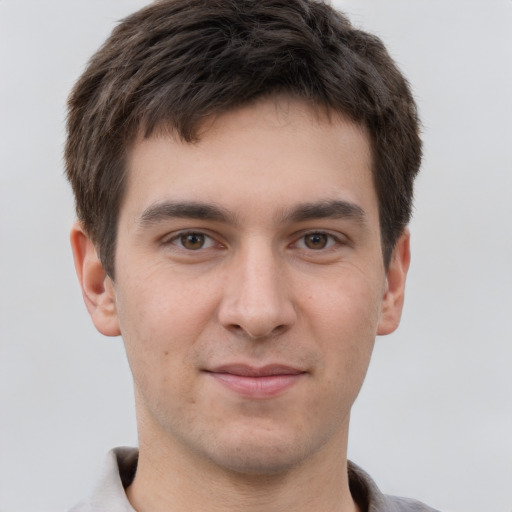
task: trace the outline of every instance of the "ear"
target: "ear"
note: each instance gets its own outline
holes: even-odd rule
[[[410,262],[410,232],[406,227],[395,245],[389,266],[386,272],[386,285],[382,303],[381,316],[377,332],[378,335],[386,335],[391,333],[396,330],[399,325],[404,302],[405,283]]]
[[[107,336],[116,336],[120,334],[120,330],[117,315],[115,289],[112,280],[106,273],[100,261],[93,243],[88,236],[81,223],[76,222],[71,229],[70,237],[76,271],[82,291],[83,298],[92,320],[98,331]]]

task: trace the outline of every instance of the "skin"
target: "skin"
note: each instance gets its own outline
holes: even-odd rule
[[[364,380],[376,335],[391,333],[399,324],[409,257],[409,236],[406,230],[397,243],[388,269],[383,266],[377,198],[372,180],[369,138],[363,129],[346,119],[326,115],[300,101],[274,97],[225,114],[205,124],[198,143],[188,144],[165,133],[135,142],[128,159],[128,187],[120,210],[114,283],[104,272],[93,245],[78,222],[71,235],[76,267],[85,301],[96,328],[105,335],[123,337],[134,380],[139,434],[140,456],[137,474],[126,494],[138,512],[168,510],[281,510],[356,511],[346,481],[346,456],[350,410]],[[257,377],[225,385],[226,374],[218,369],[227,365],[243,365],[254,370],[282,364],[297,373],[283,378],[288,384],[267,389]]]

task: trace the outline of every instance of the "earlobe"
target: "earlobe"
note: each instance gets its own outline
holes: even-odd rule
[[[116,336],[120,334],[120,330],[117,315],[115,289],[112,281],[105,271],[97,254],[96,249],[80,222],[76,222],[71,229],[70,236],[71,245],[73,253],[76,272],[82,291],[83,298],[92,320],[98,331],[107,336]]]
[[[391,333],[396,330],[399,325],[404,302],[405,283],[410,262],[410,231],[406,228],[395,245],[389,266],[386,272],[386,287],[382,303],[381,316],[377,332],[378,335],[386,335]]]

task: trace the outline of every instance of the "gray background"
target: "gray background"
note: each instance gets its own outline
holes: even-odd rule
[[[380,35],[412,83],[424,122],[425,160],[417,186],[416,213],[412,224],[413,256],[403,323],[397,334],[378,340],[368,379],[354,408],[349,457],[367,469],[385,492],[415,497],[447,512],[489,512],[512,511],[512,200],[512,2],[508,0],[416,0],[400,1],[356,0],[335,2],[349,13],[355,24]],[[90,323],[75,279],[67,233],[74,217],[71,194],[62,175],[65,97],[87,60],[120,18],[147,2],[140,0],[0,0],[0,510],[4,512],[61,511],[87,492],[96,478],[104,454],[111,446],[136,443],[130,378],[120,339],[106,339],[97,334]]]

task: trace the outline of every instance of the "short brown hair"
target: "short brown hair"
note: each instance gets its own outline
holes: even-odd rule
[[[422,154],[417,110],[408,84],[378,38],[353,27],[345,16],[323,2],[312,0],[164,0],[153,3],[123,20],[91,60],[69,96],[68,135],[65,151],[66,173],[75,195],[78,218],[97,247],[106,272],[113,278],[118,215],[126,180],[125,162],[127,150],[140,132],[146,136],[163,127],[170,129],[186,142],[197,139],[199,128],[204,120],[265,96],[283,94],[294,96],[341,114],[366,127],[370,135],[373,154],[373,176],[378,198],[384,263],[388,264],[395,244],[411,216],[414,177],[419,169]]]

